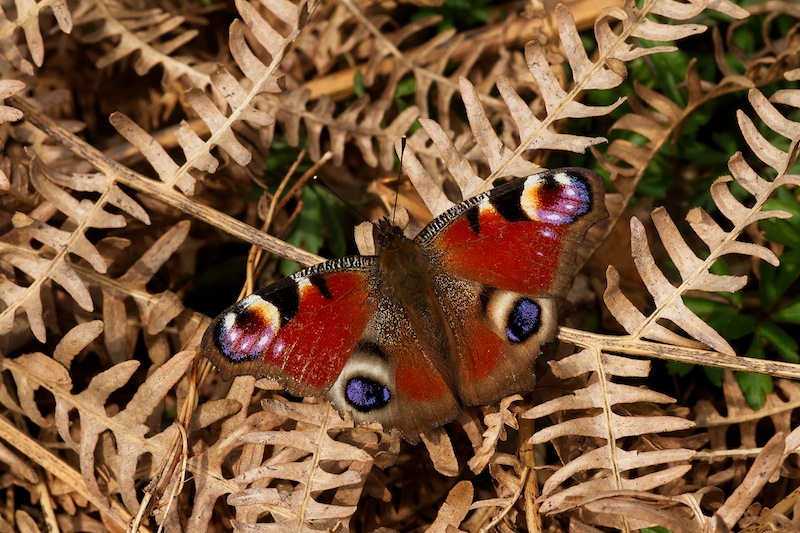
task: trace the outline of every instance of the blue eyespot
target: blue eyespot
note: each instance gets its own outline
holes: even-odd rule
[[[510,342],[515,343],[521,343],[525,341],[533,335],[539,330],[541,323],[541,308],[536,302],[529,298],[519,298],[515,303],[508,316],[506,328],[506,335]]]
[[[381,408],[387,405],[391,397],[390,391],[384,384],[366,377],[355,377],[349,379],[345,386],[345,397],[347,402],[356,410],[362,412],[367,412]]]

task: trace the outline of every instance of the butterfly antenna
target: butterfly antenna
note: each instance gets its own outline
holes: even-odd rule
[[[399,199],[399,189],[402,175],[403,163],[403,159],[406,146],[407,138],[404,134],[401,140],[400,167],[398,175],[398,179],[395,191],[395,196],[391,221],[393,225],[396,218],[397,207]]]
[[[356,208],[349,202],[344,199],[326,183],[323,179],[316,175],[312,179],[317,182],[321,185],[327,190],[335,197],[339,200],[359,218],[363,221],[371,223],[373,222],[369,218]]]

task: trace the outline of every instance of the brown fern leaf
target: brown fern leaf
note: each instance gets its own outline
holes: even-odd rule
[[[23,113],[14,107],[3,105],[1,104],[5,99],[14,95],[22,91],[27,86],[24,82],[17,80],[12,80],[0,80],[0,125],[19,120],[23,117]],[[10,167],[10,162],[4,156],[2,160],[3,164],[0,167],[0,191],[8,191],[11,187],[11,183],[7,174],[8,170],[2,167]]]
[[[745,21],[734,21],[729,28],[724,39],[726,46],[722,46],[723,39],[716,31],[714,36],[715,46],[715,57],[718,69],[727,77],[736,76],[740,71],[742,76],[753,81],[758,88],[783,77],[785,73],[800,66],[798,51],[800,40],[797,23],[800,18],[800,9],[795,2],[782,2],[774,4],[758,4],[747,6],[747,11],[752,15],[763,15],[761,25],[760,42],[755,43],[760,49],[748,52],[742,49],[736,39],[740,29],[742,33],[749,31],[745,26]],[[781,30],[776,31],[778,21],[786,22],[785,18],[794,19],[788,32]],[[739,63],[735,66],[731,64],[732,59]]]
[[[165,433],[160,433],[159,423],[163,408],[162,400],[182,377],[193,360],[194,352],[184,352],[176,355],[150,375],[131,398],[126,392],[124,409],[109,403],[109,398],[128,382],[139,366],[138,362],[128,361],[97,374],[82,392],[74,395],[70,369],[73,359],[102,332],[102,322],[94,321],[74,327],[57,346],[53,359],[39,352],[0,360],[0,370],[7,372],[8,379],[0,381],[0,397],[5,407],[20,414],[49,434],[54,431],[77,454],[68,458],[78,462],[88,493],[96,506],[109,512],[119,507],[108,503],[108,495],[119,493],[132,512],[138,507],[137,486],[148,474],[139,467],[143,455],[151,454],[154,461],[160,461],[165,455]],[[113,520],[124,524],[131,516],[126,515]]]
[[[238,165],[245,166],[252,160],[252,154],[235,136],[232,127],[242,121],[262,127],[270,126],[274,121],[272,116],[254,106],[254,98],[265,92],[280,93],[276,71],[287,46],[297,37],[305,5],[304,1],[297,5],[287,1],[271,3],[271,22],[246,0],[239,0],[237,6],[244,22],[237,20],[231,25],[229,46],[234,59],[246,78],[240,81],[221,65],[211,76],[211,83],[216,91],[223,95],[231,111],[224,114],[201,88],[190,89],[185,95],[187,102],[209,128],[210,137],[204,141],[185,121],[175,134],[187,160],[181,165],[175,162],[158,142],[126,116],[118,112],[110,116],[110,121],[123,137],[139,149],[155,170],[161,180],[169,187],[177,186],[184,194],[194,194],[196,178],[189,173],[192,168],[206,174],[215,172],[220,162],[210,153],[215,146],[221,147]],[[243,24],[247,26],[257,41],[271,57],[270,63],[266,65],[246,42]],[[275,28],[281,24],[290,27],[288,35],[284,36]]]
[[[250,417],[242,424],[231,426],[233,433],[221,436],[217,444],[193,460],[219,466],[226,457],[242,455],[237,467],[238,475],[229,482],[236,487],[228,497],[228,504],[236,507],[235,527],[246,530],[276,531],[319,531],[337,527],[347,527],[348,521],[356,509],[366,477],[375,462],[374,456],[386,446],[380,442],[384,435],[363,428],[353,429],[352,424],[341,419],[327,403],[299,403],[276,399],[263,401],[264,411]],[[191,523],[200,524],[207,517],[214,502],[222,493],[198,481],[199,486]],[[298,427],[291,431],[282,431],[278,428],[288,421],[294,421]],[[317,501],[325,493],[332,503]],[[209,502],[205,510],[197,502]],[[271,520],[266,523],[267,514]]]
[[[689,116],[699,107],[712,100],[728,93],[753,87],[753,82],[743,76],[737,75],[726,76],[716,84],[709,84],[700,78],[695,60],[689,64],[683,84],[686,89],[687,100],[683,107],[666,96],[638,83],[634,85],[635,94],[628,97],[632,110],[614,123],[609,131],[622,131],[638,133],[646,140],[642,144],[636,144],[625,138],[614,139],[601,157],[598,149],[592,148],[602,167],[616,176],[614,185],[620,195],[619,199],[609,199],[612,205],[625,205],[632,196],[636,186],[654,158]]]
[[[343,57],[357,57],[363,49],[370,49],[369,32],[367,28],[357,23],[351,12],[343,2],[322,3],[316,8],[314,17],[309,20],[304,32],[304,38],[299,40],[293,52],[288,54],[284,65],[289,75],[300,81],[310,78],[304,71],[312,64],[317,75],[324,75],[331,71]],[[390,20],[389,15],[383,15],[378,25],[381,26]],[[317,98],[319,94],[313,94],[311,98]]]
[[[34,75],[34,69],[30,62],[25,59],[24,53],[14,41],[13,36],[17,29],[22,29],[30,56],[36,66],[41,67],[44,60],[44,43],[39,23],[39,15],[46,7],[50,8],[61,31],[68,34],[72,31],[73,24],[66,0],[54,0],[43,2],[37,2],[22,0],[16,0],[13,6],[0,7],[0,55],[17,70],[26,75]],[[9,18],[9,14],[13,19],[13,23]]]
[[[786,70],[798,66],[800,62],[797,52],[800,40],[795,33],[772,40],[772,28],[778,13],[799,18],[800,12],[791,4],[778,4],[769,8],[763,5],[752,6],[747,10],[754,15],[769,10],[772,16],[764,18],[762,36],[766,41],[762,49],[755,53],[746,53],[738,47],[734,38],[738,29],[745,26],[747,19],[732,21],[724,43],[718,28],[714,27],[715,58],[723,76],[721,80],[711,83],[701,78],[695,60],[689,63],[683,84],[687,100],[680,105],[663,95],[637,83],[633,86],[636,93],[628,98],[632,111],[615,122],[610,131],[636,132],[645,139],[643,143],[636,144],[630,141],[629,134],[613,140],[603,154],[595,147],[591,147],[601,166],[613,174],[616,193],[606,195],[610,218],[602,228],[593,229],[589,236],[593,242],[598,242],[609,232],[631,198],[637,185],[658,153],[694,112],[705,103],[729,93],[767,84],[782,79]],[[730,63],[734,59],[739,63],[735,68]]]
[[[524,418],[541,418],[563,412],[556,424],[537,431],[530,441],[535,444],[564,439],[565,450],[560,454],[565,457],[577,457],[563,466],[547,480],[542,490],[542,513],[563,512],[594,498],[603,491],[628,490],[650,491],[682,477],[691,468],[686,464],[670,464],[686,462],[694,455],[694,451],[680,448],[665,450],[651,448],[647,451],[623,448],[626,438],[648,434],[683,430],[693,427],[694,423],[679,417],[671,417],[658,412],[651,416],[632,413],[627,416],[620,414],[622,405],[642,403],[662,404],[675,402],[671,397],[653,391],[615,382],[614,378],[647,377],[650,369],[649,362],[606,354],[597,349],[587,348],[562,360],[551,363],[551,368],[558,379],[569,379],[588,375],[587,385],[571,394],[542,403],[523,414]],[[638,468],[647,472],[641,475],[634,475]],[[588,475],[598,469],[600,474]]]
[[[418,109],[412,105],[391,118],[386,116],[392,102],[389,96],[374,102],[366,95],[359,98],[338,114],[333,101],[327,97],[322,97],[309,107],[310,92],[301,88],[278,99],[272,98],[266,100],[266,107],[274,110],[276,123],[284,127],[289,145],[298,146],[300,142],[300,124],[304,124],[308,142],[309,157],[313,160],[318,160],[324,151],[322,142],[323,132],[328,134],[334,165],[342,165],[347,141],[354,141],[368,167],[390,169],[394,163],[393,143],[405,134],[418,117]],[[270,142],[274,131],[270,127],[260,133]],[[377,151],[373,144],[379,145]]]
[[[440,17],[430,17],[418,20],[394,31],[380,32],[381,22],[390,22],[380,15],[371,20],[351,1],[343,2],[356,18],[372,35],[370,53],[363,68],[365,85],[370,88],[380,74],[389,74],[382,91],[385,96],[396,94],[399,83],[411,73],[415,82],[415,103],[422,117],[430,118],[429,103],[432,88],[436,87],[436,106],[440,113],[441,126],[446,130],[450,129],[450,103],[459,89],[459,79],[472,74],[474,79],[481,78],[482,102],[493,109],[502,109],[502,103],[488,94],[500,74],[506,70],[510,57],[508,53],[500,54],[488,73],[473,72],[475,64],[484,53],[487,47],[497,42],[490,39],[475,39],[473,35],[463,33],[457,34],[455,29],[440,31],[432,38],[425,38],[423,43],[410,50],[401,51],[404,42],[420,43],[418,35],[427,30],[438,21]],[[458,67],[445,74],[445,70],[452,66],[455,54],[459,54]]]
[[[747,462],[762,451],[757,439],[757,427],[759,423],[770,422],[775,432],[781,432],[788,436],[794,428],[792,421],[796,416],[800,407],[800,384],[786,380],[775,380],[773,391],[766,396],[764,405],[760,410],[755,410],[748,406],[741,389],[732,372],[726,371],[722,389],[725,402],[725,414],[721,413],[712,403],[706,400],[700,400],[695,407],[696,414],[695,419],[698,428],[703,429],[707,433],[709,449],[698,452],[697,459],[710,461],[708,469],[698,469],[693,482],[704,486],[721,485],[735,487],[739,485],[747,473]],[[800,477],[800,470],[797,455],[792,455],[784,464],[782,476],[792,478]],[[736,442],[739,446],[732,447],[731,442]]]
[[[163,68],[165,86],[185,76],[191,86],[203,89],[209,86],[211,81],[207,73],[203,73],[202,65],[190,64],[184,59],[172,57],[173,53],[196,37],[199,31],[193,29],[183,29],[186,17],[169,13],[159,8],[147,9],[129,9],[125,5],[114,2],[84,2],[75,13],[75,24],[79,27],[84,26],[92,28],[92,32],[82,36],[82,41],[89,43],[96,43],[106,40],[115,40],[114,47],[96,60],[95,65],[99,70],[108,67],[135,52],[140,52],[133,65],[136,74],[143,76],[160,64]]]
[[[521,516],[521,507],[519,503],[522,495],[530,478],[534,474],[529,467],[523,465],[518,456],[506,453],[496,453],[489,465],[489,473],[495,485],[495,497],[477,500],[470,506],[474,509],[494,510],[490,516],[494,517],[488,525],[497,526],[497,530],[515,531]],[[473,526],[465,529],[472,532],[477,528]],[[470,518],[478,518],[477,515]],[[469,519],[465,525],[469,524]]]
[[[22,91],[27,85],[22,81],[10,79],[0,80],[0,101],[3,101],[7,98]],[[0,124],[20,120],[23,116],[22,112],[15,108],[10,106],[0,105]]]
[[[71,253],[85,260],[96,272],[103,273],[107,271],[107,263],[95,246],[84,235],[91,228],[121,228],[127,224],[124,216],[107,212],[106,206],[113,206],[145,222],[149,222],[149,218],[142,208],[105,176],[70,176],[57,173],[35,156],[31,162],[30,178],[35,190],[48,201],[28,214],[17,212],[13,217],[14,229],[6,235],[0,261],[9,267],[14,267],[27,274],[33,280],[25,287],[23,278],[13,281],[15,276],[4,276],[0,281],[0,298],[8,304],[0,314],[0,331],[7,333],[12,328],[15,314],[20,309],[26,311],[31,331],[40,342],[45,342],[46,330],[42,314],[41,290],[49,279],[63,287],[81,308],[90,311],[95,307],[85,284],[76,273],[68,257]],[[81,191],[100,192],[99,202],[79,201],[58,185]],[[48,220],[60,211],[68,217],[69,222],[63,230],[49,224]],[[33,247],[33,240],[42,243],[45,247]]]
[[[636,267],[647,289],[654,298],[656,309],[647,317],[628,300],[619,287],[619,275],[612,265],[607,272],[608,285],[604,297],[608,309],[631,336],[684,346],[696,346],[695,341],[682,336],[660,324],[659,320],[668,320],[705,345],[719,352],[734,355],[733,350],[724,338],[686,307],[681,297],[689,290],[704,292],[735,291],[744,286],[747,277],[714,275],[708,270],[716,260],[728,254],[739,254],[757,257],[774,265],[779,263],[773,251],[761,246],[736,240],[747,226],[765,218],[787,218],[791,214],[781,211],[763,211],[764,204],[777,187],[798,182],[798,177],[785,174],[796,157],[800,135],[800,125],[783,117],[760,92],[753,90],[748,95],[755,110],[769,127],[792,140],[789,151],[785,152],[773,146],[759,133],[751,120],[741,110],[738,115],[744,138],[759,158],[778,172],[778,176],[772,183],[759,177],[738,152],[728,162],[733,177],[721,177],[712,185],[711,195],[720,211],[734,227],[726,232],[702,208],[696,208],[689,213],[687,221],[692,229],[708,247],[710,253],[706,259],[699,258],[685,241],[675,224],[663,208],[656,209],[651,215],[665,249],[681,274],[681,282],[676,288],[657,266],[648,246],[643,224],[635,218],[631,219],[632,253]],[[744,206],[730,192],[728,183],[734,179],[755,198],[752,206]],[[781,91],[775,95],[777,101],[797,106],[800,101],[796,91]]]
[[[526,150],[566,150],[580,153],[593,145],[606,141],[601,137],[586,137],[557,132],[555,125],[564,119],[578,119],[607,115],[622,103],[624,98],[608,106],[588,106],[576,101],[584,91],[616,88],[624,79],[626,62],[654,53],[670,51],[671,47],[642,48],[628,43],[628,39],[635,37],[659,41],[680,39],[704,31],[704,26],[693,24],[666,25],[654,22],[647,18],[651,13],[681,21],[691,18],[707,7],[704,1],[687,10],[676,2],[646,3],[641,10],[629,1],[625,9],[609,8],[596,24],[595,34],[600,55],[594,60],[589,58],[580,40],[577,28],[568,8],[558,4],[556,13],[564,56],[572,71],[574,81],[568,91],[563,88],[548,60],[544,46],[536,42],[529,43],[525,50],[529,71],[537,84],[547,115],[541,120],[514,89],[510,80],[500,76],[497,87],[519,134],[519,145],[513,150],[505,145],[492,126],[475,88],[463,78],[460,83],[461,94],[465,104],[472,133],[492,173],[484,180],[487,184],[498,178],[512,176],[526,176],[537,170],[537,166],[522,160],[519,156]],[[443,129],[433,121],[421,120],[423,126],[446,163],[451,174],[456,169],[462,176],[470,158],[459,154]],[[733,16],[743,17],[748,13],[726,0],[714,3],[709,7]],[[424,153],[427,147],[413,139],[411,145],[415,152]],[[622,25],[618,34],[611,30],[612,21]]]
[[[113,363],[121,362],[129,358],[131,352],[129,344],[129,317],[125,301],[131,299],[137,306],[145,340],[145,344],[149,346],[152,342],[154,336],[162,332],[170,322],[184,310],[180,297],[171,291],[154,294],[147,290],[147,285],[159,270],[184,242],[188,234],[190,223],[186,221],[177,224],[154,242],[122,275],[115,279],[103,278],[91,280],[102,290],[102,309],[103,319],[106,325],[104,333],[104,344]],[[152,358],[156,362],[160,362],[160,358]],[[83,276],[84,272],[78,271]]]
[[[788,444],[785,432],[777,432],[760,452],[742,482],[724,503],[715,502],[713,516],[707,516],[699,512],[703,498],[708,494],[707,487],[688,498],[670,497],[660,498],[658,508],[651,504],[652,496],[645,494],[628,494],[623,497],[600,499],[585,505],[592,522],[613,527],[623,523],[633,529],[658,526],[667,528],[673,533],[693,533],[699,531],[733,531],[737,524],[743,528],[747,525],[757,521],[757,516],[744,516],[752,502],[761,495],[767,483],[780,468],[785,448]],[[771,513],[762,513],[766,526],[752,531],[766,531],[771,529]],[[754,510],[757,514],[761,507],[757,505]]]
[[[128,361],[115,366],[95,376],[86,390],[76,395],[70,394],[71,384],[61,383],[50,391],[56,396],[56,425],[62,438],[80,454],[81,470],[86,484],[93,493],[104,498],[110,493],[119,493],[128,511],[135,513],[139,506],[136,486],[142,479],[139,463],[143,455],[151,453],[156,461],[166,457],[166,436],[157,431],[150,437],[145,437],[156,429],[151,426],[154,412],[163,410],[162,400],[185,374],[194,357],[192,350],[177,354],[152,373],[122,410],[109,417],[104,406],[110,394],[128,382],[140,364],[135,361]],[[103,450],[103,466],[111,470],[118,484],[101,489],[95,466],[98,448]],[[114,436],[113,445],[102,437],[108,432]],[[70,412],[77,410],[78,420],[71,423]]]

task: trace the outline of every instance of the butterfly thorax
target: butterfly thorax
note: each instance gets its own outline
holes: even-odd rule
[[[376,226],[379,233],[376,240],[378,261],[384,283],[384,289],[393,292],[399,297],[406,293],[406,297],[413,297],[414,293],[420,292],[424,293],[431,280],[431,264],[426,252],[417,242],[405,236],[402,229],[386,218],[379,220]]]
[[[430,304],[437,301],[435,285],[437,262],[430,254],[431,252],[416,241],[405,236],[402,229],[394,225],[387,219],[382,219],[376,224],[379,232],[377,239],[377,251],[380,274],[380,290],[398,301],[403,308],[411,323],[426,337],[436,337],[436,331],[441,332],[446,322],[440,307]]]

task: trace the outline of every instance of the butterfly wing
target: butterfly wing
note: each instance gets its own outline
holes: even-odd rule
[[[557,326],[556,299],[564,296],[573,275],[577,249],[590,226],[605,216],[603,179],[589,170],[568,168],[545,172],[510,182],[455,206],[430,223],[416,239],[427,250],[438,268],[437,297],[449,324],[452,340],[449,353],[460,398],[467,404],[487,404],[516,391],[529,390],[534,386],[533,363],[543,344],[553,339]]]
[[[275,378],[291,394],[306,396],[326,395],[339,412],[350,412],[357,423],[379,422],[387,429],[398,429],[407,440],[415,442],[421,433],[451,420],[458,414],[459,406],[441,346],[431,346],[429,339],[418,336],[402,305],[385,290],[379,290],[382,282],[374,257],[345,257],[306,269],[251,294],[219,315],[208,329],[202,341],[202,351],[226,380],[238,375]]]
[[[215,365],[226,380],[238,375],[274,378],[290,392],[296,395],[321,395],[333,385],[377,309],[373,292],[376,270],[375,257],[345,257],[308,268],[253,293],[232,306],[216,318],[205,334],[201,346],[204,355]]]
[[[404,309],[396,299],[384,298],[361,340],[334,385],[328,392],[327,397],[340,412],[349,411],[357,423],[380,422],[385,429],[397,429],[407,441],[415,443],[421,433],[442,425],[456,417],[460,409],[447,359],[441,347],[432,346],[428,339],[415,328]]]

